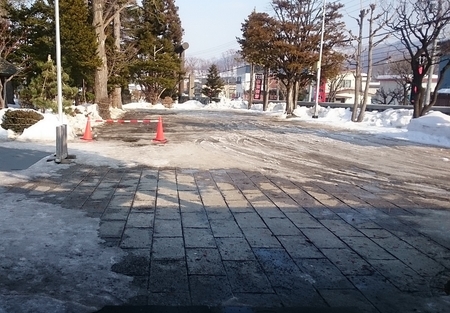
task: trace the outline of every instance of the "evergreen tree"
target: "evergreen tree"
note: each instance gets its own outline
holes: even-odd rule
[[[202,89],[202,93],[207,96],[210,100],[211,101],[217,99],[224,86],[224,82],[223,81],[219,75],[219,72],[217,66],[213,63],[208,70],[207,81],[206,79],[205,87]]]
[[[38,108],[44,112],[49,109],[53,110],[53,112],[57,112],[57,78],[56,67],[49,55],[47,62],[38,62],[38,68],[41,73],[37,76],[32,78],[31,81],[26,88],[21,91],[21,95],[22,101],[27,101],[30,105]],[[62,79],[63,87],[62,85],[63,105],[64,111],[69,112],[74,98],[78,91],[77,87],[73,88],[68,86],[69,77],[66,73],[62,73]]]
[[[96,69],[100,64],[100,60],[96,53],[96,47],[97,43],[94,29],[90,22],[90,17],[88,7],[85,0],[60,0],[60,12],[61,44],[62,66],[64,70],[69,76],[74,85],[80,87],[87,83],[88,87],[93,85],[93,76]]]
[[[154,104],[158,102],[163,94],[170,96],[174,96],[176,86],[180,77],[181,61],[179,55],[174,51],[181,44],[182,36],[182,31],[178,14],[178,9],[174,4],[173,0],[143,0],[142,7],[134,36],[137,48],[137,54],[136,59],[130,68],[130,72],[136,84],[140,85],[145,96],[146,100]]]
[[[96,38],[92,27],[89,22],[89,15],[86,4],[84,0],[60,0],[60,24],[61,46],[62,66],[68,74],[72,82],[79,86],[83,86],[83,81],[92,82],[91,78],[94,70],[100,64],[99,60],[96,56]],[[27,82],[31,81],[31,78],[40,73],[38,64],[46,61],[48,55],[55,56],[56,50],[55,39],[54,6],[53,1],[37,0],[30,4],[15,4],[10,1],[7,7],[7,15],[12,26],[17,34],[26,34],[26,40],[18,47],[14,53],[17,60],[21,60],[25,57],[29,58],[30,66],[27,75]]]

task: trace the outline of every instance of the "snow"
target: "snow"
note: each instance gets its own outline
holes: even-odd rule
[[[121,249],[101,245],[101,240],[98,236],[99,219],[88,217],[81,212],[65,209],[57,204],[38,203],[21,195],[7,193],[5,187],[14,183],[27,184],[32,177],[51,177],[58,174],[58,169],[71,165],[56,165],[45,158],[25,170],[10,172],[0,172],[2,203],[0,210],[0,253],[4,259],[0,265],[9,267],[0,276],[0,281],[5,274],[25,283],[25,289],[12,292],[4,289],[0,283],[0,312],[41,312],[60,311],[89,312],[105,303],[110,304],[133,295],[133,290],[130,283],[130,277],[112,272],[109,267],[120,260],[124,253]],[[412,119],[412,111],[403,109],[374,112],[366,112],[363,123],[350,122],[351,113],[348,109],[320,107],[318,119],[312,119],[313,108],[300,107],[295,110],[295,117],[288,118],[284,115],[285,103],[270,103],[268,110],[264,113],[260,104],[254,105],[250,110],[259,114],[269,114],[293,123],[297,121],[327,125],[399,139],[450,148],[450,117],[439,112],[431,112],[423,117]],[[74,116],[66,116],[63,121],[68,125],[69,153],[76,151],[77,163],[99,166],[125,166],[141,164],[156,166],[170,165],[171,159],[161,160],[148,158],[152,153],[140,147],[122,150],[119,142],[111,146],[111,140],[106,144],[81,141],[79,137],[84,133],[88,115],[94,125],[99,125],[95,120],[100,119],[96,105],[78,106],[79,113]],[[55,129],[60,123],[56,114],[46,113],[43,120],[28,128],[20,135],[0,128],[0,147],[37,150],[48,152],[49,156],[55,152]],[[243,101],[222,99],[219,103],[204,105],[196,100],[173,105],[171,109],[164,108],[161,104],[133,103],[124,106],[125,110],[135,108],[177,110],[247,110],[247,103]],[[41,271],[47,272],[70,273],[70,279],[54,276],[61,290],[36,290]],[[180,159],[185,154],[194,153],[194,145],[181,150],[167,145],[165,149]],[[116,119],[125,111],[112,109],[111,116]],[[145,149],[159,149],[157,145]],[[0,110],[1,119],[6,110]],[[119,298],[110,299],[112,294]],[[114,291],[109,290],[110,286],[114,286]]]
[[[437,111],[432,111],[425,116],[412,120],[412,110],[402,109],[388,109],[384,111],[365,112],[364,122],[358,123],[351,122],[351,109],[319,107],[319,119],[312,119],[313,109],[306,107],[298,107],[294,112],[295,117],[289,119],[294,122],[300,120],[312,123],[326,124],[338,127],[393,137],[409,141],[445,147],[450,147],[450,116],[444,114]],[[61,125],[56,114],[44,114],[44,119],[24,131],[19,137],[12,132],[0,128],[0,142],[6,142],[12,138],[17,142],[55,142],[55,126]],[[92,121],[100,119],[96,105],[77,106],[79,112],[76,116],[65,116],[63,123],[68,125],[68,139],[72,141],[84,133],[88,114]],[[192,100],[182,103],[175,103],[170,110],[247,110],[247,102],[240,100],[233,100],[223,99],[219,102],[215,102],[205,105],[198,101]],[[267,112],[262,112],[262,104],[254,104],[250,110],[264,114],[278,115],[281,119],[286,117],[283,113],[285,109],[285,103],[270,103]],[[126,104],[123,109],[167,109],[161,104],[153,105],[143,102]],[[118,118],[124,111],[115,109],[111,111],[112,118]],[[1,119],[6,110],[0,110]]]

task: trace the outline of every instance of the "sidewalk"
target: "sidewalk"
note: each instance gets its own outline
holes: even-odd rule
[[[61,177],[36,179],[28,187],[17,186],[8,191],[38,197],[40,202],[58,203],[65,208],[82,212],[100,220],[98,233],[106,247],[119,247],[127,254],[111,266],[114,272],[132,277],[133,288],[137,288],[138,294],[123,301],[125,305],[134,305],[136,312],[145,306],[162,309],[154,306],[182,306],[228,307],[228,312],[253,312],[231,310],[237,307],[279,308],[280,312],[294,312],[283,308],[309,308],[310,312],[380,312],[446,312],[450,304],[450,296],[446,295],[444,286],[450,279],[450,203],[426,198],[417,194],[401,194],[393,190],[367,190],[356,184],[344,183],[337,185],[317,180],[294,182],[278,177],[232,169],[204,171],[195,170],[132,168],[116,169],[73,165],[61,171]],[[119,308],[110,308],[99,312],[119,312]],[[56,188],[63,185],[65,189],[55,196]]]
[[[38,161],[47,156],[49,156],[49,152],[37,151],[39,150],[20,149],[8,148],[0,146],[0,153],[1,157],[0,164],[0,171],[10,171],[21,170],[26,169]]]

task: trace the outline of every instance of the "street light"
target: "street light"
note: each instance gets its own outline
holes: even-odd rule
[[[54,4],[55,10],[55,27],[56,31],[55,35],[56,39],[56,59],[57,81],[57,99],[58,111],[60,123],[56,128],[56,151],[54,159],[56,163],[61,163],[64,159],[68,158],[67,145],[67,125],[63,125],[63,117],[62,94],[62,85],[61,62],[61,55],[60,32],[59,5],[59,0],[55,0]]]
[[[319,93],[320,91],[321,73],[322,56],[323,48],[324,35],[325,17],[325,10],[326,0],[323,0],[322,15],[321,35],[320,44],[319,55],[319,59],[317,65],[317,76],[316,91],[315,98],[314,113],[312,117],[313,118],[318,118],[318,113]]]

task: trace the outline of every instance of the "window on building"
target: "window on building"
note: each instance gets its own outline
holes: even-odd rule
[[[352,87],[351,84],[352,86],[351,82],[353,81],[349,80],[343,80],[340,85],[341,85],[342,88],[350,88]]]

